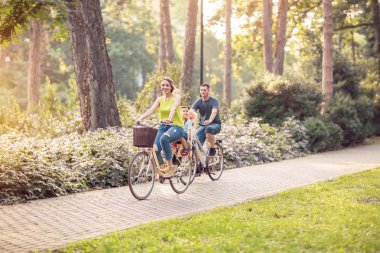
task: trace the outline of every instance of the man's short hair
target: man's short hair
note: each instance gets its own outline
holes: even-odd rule
[[[205,83],[204,83],[199,86],[203,87],[201,86],[206,87],[207,87],[208,90],[209,88],[209,84]]]

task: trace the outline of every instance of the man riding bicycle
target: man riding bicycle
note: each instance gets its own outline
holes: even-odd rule
[[[202,145],[206,139],[210,145],[209,156],[215,156],[216,152],[215,145],[215,135],[221,131],[221,121],[219,113],[220,104],[217,98],[210,96],[210,89],[209,85],[205,83],[200,85],[200,96],[202,97],[193,103],[192,108],[195,112],[199,111],[200,117],[200,126],[197,132],[197,136]]]

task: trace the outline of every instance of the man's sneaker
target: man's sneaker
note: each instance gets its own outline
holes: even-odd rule
[[[210,148],[209,153],[208,155],[211,156],[215,156],[216,154],[216,149],[214,148]]]

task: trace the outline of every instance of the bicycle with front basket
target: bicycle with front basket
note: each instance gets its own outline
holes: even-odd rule
[[[216,152],[215,156],[208,156],[209,148],[209,143],[205,140],[205,147],[201,144],[196,134],[198,132],[194,127],[191,131],[191,143],[192,149],[191,155],[195,165],[196,165],[196,173],[192,174],[191,183],[192,183],[195,177],[199,176],[203,173],[207,173],[211,180],[215,181],[220,178],[224,169],[224,160],[223,149],[222,144],[221,146],[222,141],[217,139],[215,145]],[[204,126],[205,124],[199,123],[200,126]]]
[[[185,192],[191,183],[192,176],[195,172],[194,160],[190,159],[190,155],[182,156],[180,151],[182,148],[180,142],[175,142],[172,144],[173,158],[173,164],[175,168],[173,172],[169,174],[160,168],[159,164],[153,143],[157,132],[156,125],[150,126],[139,123],[138,125],[133,128],[133,145],[139,148],[139,150],[134,156],[128,169],[128,184],[131,192],[134,197],[139,200],[144,200],[152,193],[157,173],[162,184],[167,179],[168,179],[173,190],[179,194]]]

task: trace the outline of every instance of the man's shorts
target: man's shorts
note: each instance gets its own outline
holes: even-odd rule
[[[210,124],[206,126],[205,127],[205,132],[214,135],[218,134],[221,130],[221,124],[213,123]]]

